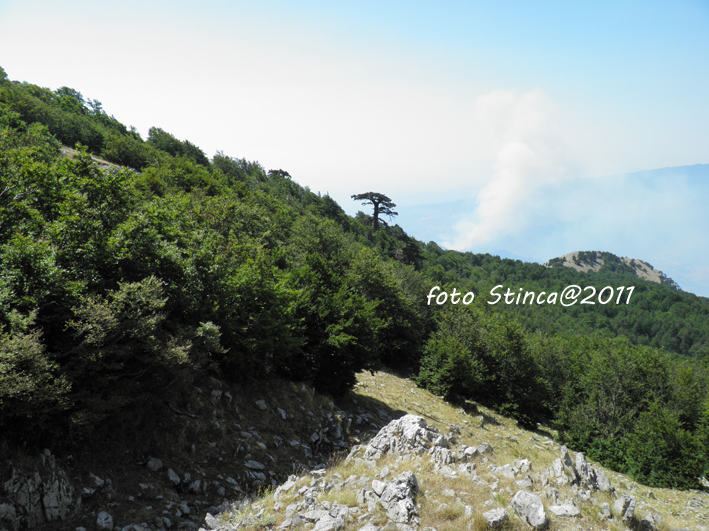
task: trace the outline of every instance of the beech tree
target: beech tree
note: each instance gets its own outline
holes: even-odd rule
[[[356,194],[351,196],[353,200],[362,201],[366,205],[372,204],[374,209],[371,219],[373,227],[375,231],[379,229],[379,222],[387,224],[379,218],[382,214],[388,216],[390,218],[399,214],[392,209],[396,206],[389,197],[383,194],[374,192],[366,192],[368,193]]]

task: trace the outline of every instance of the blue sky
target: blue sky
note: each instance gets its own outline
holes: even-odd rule
[[[541,190],[563,190],[554,183],[582,179],[603,189],[603,176],[709,162],[709,1],[574,1],[283,1],[119,2],[0,0],[0,64],[11,78],[55,89],[66,84],[103,103],[105,111],[144,134],[154,125],[199,145],[210,157],[218,150],[290,172],[297,182],[333,196],[350,214],[359,208],[349,195],[372,190],[388,194],[402,210],[412,205],[466,199],[477,205],[465,224],[450,229],[449,246],[480,251],[501,244],[540,221],[525,200]],[[689,233],[706,250],[706,237],[678,220],[676,230]],[[623,223],[634,226],[636,208],[628,208]],[[575,248],[559,248],[557,254],[588,248],[582,237]],[[549,241],[539,243],[539,249],[549,250]]]

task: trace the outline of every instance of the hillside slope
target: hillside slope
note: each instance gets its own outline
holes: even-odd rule
[[[541,429],[532,432],[519,428],[516,423],[485,408],[468,403],[466,409],[457,408],[414,386],[409,380],[379,371],[375,374],[361,373],[351,400],[376,400],[403,415],[371,440],[353,448],[346,458],[327,468],[293,476],[276,490],[253,500],[236,503],[229,511],[207,518],[204,528],[222,531],[237,529],[272,529],[364,530],[421,528],[438,530],[489,529],[506,518],[503,529],[530,529],[531,516],[525,521],[519,500],[535,498],[519,492],[533,493],[542,502],[547,523],[543,526],[553,530],[601,530],[631,528],[671,530],[682,529],[705,531],[709,528],[709,492],[696,490],[682,491],[646,487],[593,463],[587,463],[582,454],[567,450],[554,441],[552,432]]]
[[[552,431],[541,427],[535,432],[522,429],[512,420],[469,401],[464,408],[452,406],[406,379],[388,372],[360,373],[354,390],[336,402],[303,384],[274,381],[267,387],[233,388],[213,379],[202,381],[190,403],[168,409],[157,437],[135,435],[140,444],[123,452],[117,446],[93,447],[72,459],[44,455],[41,460],[17,459],[10,479],[3,478],[5,493],[15,487],[16,495],[0,506],[0,529],[93,530],[155,531],[173,529],[287,529],[348,530],[405,529],[404,522],[416,529],[488,529],[495,515],[507,514],[505,529],[529,529],[512,506],[516,492],[524,490],[540,496],[550,530],[581,529],[592,531],[636,527],[650,514],[659,524],[645,529],[706,531],[709,525],[709,491],[650,488],[592,462],[584,469],[581,455],[570,449],[573,466],[561,466],[565,453]],[[397,478],[413,472],[419,489],[407,511],[399,512],[379,494]],[[618,515],[607,517],[625,496],[634,501],[633,518],[624,523]],[[409,435],[393,434],[392,426],[411,414],[422,421],[408,422]],[[586,471],[586,481],[575,480],[573,470]],[[412,424],[419,438],[410,436]],[[396,441],[397,451],[386,447]]]

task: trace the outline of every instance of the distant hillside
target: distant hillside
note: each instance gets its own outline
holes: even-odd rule
[[[619,257],[611,253],[598,251],[584,251],[580,252],[572,252],[556,258],[552,259],[544,265],[550,267],[557,263],[581,272],[586,272],[591,271],[598,272],[605,268],[616,268],[625,266],[631,270],[641,279],[677,288],[680,288],[675,281],[668,277],[661,271],[657,270],[650,264],[642,260],[625,257]]]

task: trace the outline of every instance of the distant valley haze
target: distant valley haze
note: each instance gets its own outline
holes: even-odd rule
[[[674,167],[592,179],[579,179],[554,183],[527,190],[526,196],[509,206],[507,231],[490,231],[489,241],[465,244],[468,231],[480,223],[481,200],[474,194],[470,199],[417,205],[397,205],[398,216],[397,221],[409,234],[425,242],[434,241],[445,248],[493,254],[501,257],[541,263],[573,251],[602,251],[646,261],[677,282],[683,290],[709,297],[709,164]]]

